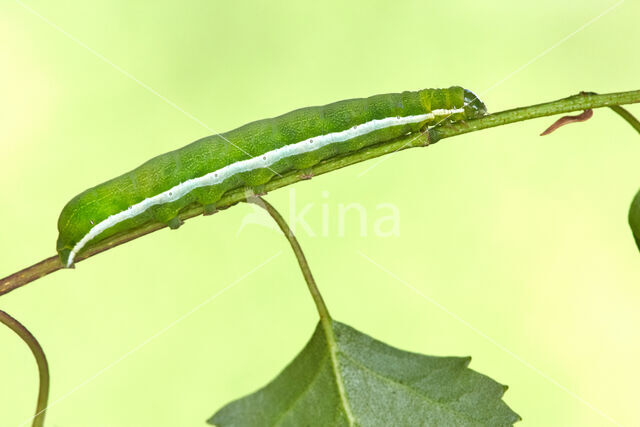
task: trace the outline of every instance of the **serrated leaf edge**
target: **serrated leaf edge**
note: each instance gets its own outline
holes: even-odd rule
[[[367,371],[372,375],[392,384],[400,386],[408,391],[412,394],[417,396],[442,408],[447,411],[455,414],[471,422],[477,422],[477,420],[470,418],[468,415],[449,407],[444,403],[435,400],[424,394],[420,393],[408,386],[408,385],[385,376],[375,371],[353,358],[344,353],[341,352],[341,356],[348,360],[357,366]],[[469,369],[465,367],[464,369]]]

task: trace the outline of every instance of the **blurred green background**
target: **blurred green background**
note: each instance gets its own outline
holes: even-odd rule
[[[579,0],[526,2],[422,1],[227,2],[213,1],[158,2],[25,0],[0,3],[0,223],[0,277],[54,254],[58,212],[73,195],[158,155],[211,133],[179,108],[220,132],[300,107],[389,92],[460,84],[481,94],[490,111],[548,101],[584,90],[603,92],[639,89],[640,59],[631,51],[639,36],[640,3]],[[370,169],[375,160],[270,193],[267,198],[288,217],[292,202],[298,212],[311,203],[306,219],[316,236],[300,231],[300,239],[334,317],[396,347],[432,355],[472,355],[472,368],[510,386],[504,400],[525,419],[520,425],[581,426],[639,425],[637,388],[640,351],[640,258],[627,224],[627,208],[640,183],[640,141],[633,129],[608,110],[598,110],[593,121],[564,128],[547,138],[537,136],[553,119],[542,119],[461,136],[430,147],[397,153]],[[267,383],[299,352],[313,331],[317,315],[284,237],[267,227],[250,224],[237,233],[252,208],[244,204],[211,217],[192,219],[178,232],[160,231],[79,264],[76,270],[57,273],[0,298],[0,308],[16,316],[42,341],[53,373],[48,426],[197,426],[224,404]],[[38,381],[34,362],[26,346],[4,327],[0,328],[0,426],[18,426],[32,415]],[[400,236],[376,237],[372,227],[383,203],[395,205],[400,213]],[[361,204],[368,218],[364,237],[355,210],[348,214],[343,237],[336,222],[339,204]],[[173,322],[228,286],[234,286],[167,330]],[[141,85],[145,85],[177,105],[176,109]],[[250,275],[246,274],[279,252],[277,257]],[[328,211],[328,231],[322,234],[323,216]]]

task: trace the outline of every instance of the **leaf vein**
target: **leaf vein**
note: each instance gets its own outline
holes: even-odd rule
[[[470,416],[455,409],[448,407],[445,403],[437,401],[425,394],[421,393],[407,385],[390,377],[385,376],[367,366],[343,352],[339,352],[342,356],[350,361],[355,365],[363,370],[365,370],[377,377],[389,383],[400,386],[415,395],[435,405],[443,408],[448,412],[459,415],[469,421],[478,422],[478,420],[470,417]]]

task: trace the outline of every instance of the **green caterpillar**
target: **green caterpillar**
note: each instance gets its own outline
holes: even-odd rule
[[[179,225],[178,214],[186,207],[197,203],[205,207],[205,212],[214,212],[216,203],[226,191],[243,186],[257,187],[264,184],[277,175],[293,170],[303,171],[323,160],[404,135],[419,132],[424,126],[435,125],[443,121],[456,121],[472,119],[486,114],[486,107],[471,91],[456,86],[446,89],[430,89],[372,96],[367,98],[345,100],[326,105],[299,109],[274,118],[256,121],[222,134],[205,137],[180,149],[157,156],[131,171],[81,193],[66,204],[58,220],[59,235],[57,249],[62,262],[67,267],[73,266],[74,259],[89,243],[94,244],[119,232],[135,229],[147,223],[163,223],[175,228]]]

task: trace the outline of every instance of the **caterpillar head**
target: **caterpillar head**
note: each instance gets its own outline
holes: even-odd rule
[[[467,89],[464,89],[464,106],[466,118],[468,120],[475,119],[483,116],[487,114],[487,110],[485,104],[471,91]]]

